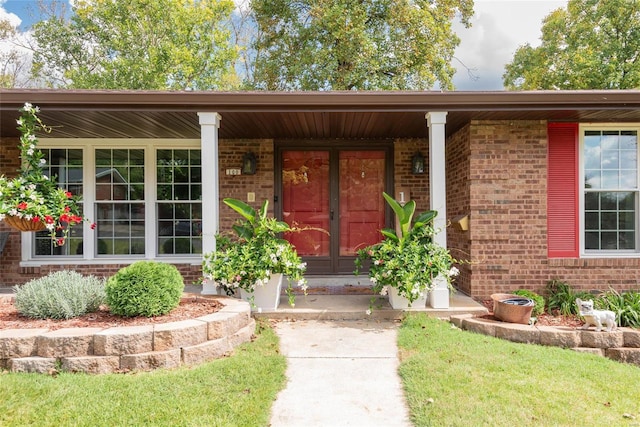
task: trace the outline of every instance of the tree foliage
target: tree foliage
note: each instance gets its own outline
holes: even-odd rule
[[[503,81],[507,89],[537,90],[542,89],[619,89],[640,88],[640,0],[570,0],[566,9],[557,9],[544,19],[542,29],[541,45],[535,48],[527,44],[518,48],[511,63],[506,65]]]
[[[254,45],[255,66],[250,85],[258,89],[277,90],[414,90],[431,88],[437,82],[442,89],[453,89],[452,78],[455,71],[450,62],[460,40],[452,30],[452,20],[457,17],[467,26],[473,13],[473,0],[254,0],[250,3],[254,11],[258,31]]]
[[[63,15],[53,16],[34,25],[35,50],[33,72],[35,76],[45,79],[48,85],[77,88],[128,89],[226,89],[237,85],[237,78],[231,64],[238,54],[230,41],[230,33],[226,26],[234,7],[233,0],[75,0],[70,19]]]
[[[31,62],[31,56],[28,50],[23,47],[23,35],[18,29],[14,23],[7,19],[0,19],[0,88],[23,87],[31,86],[31,81],[29,73]]]

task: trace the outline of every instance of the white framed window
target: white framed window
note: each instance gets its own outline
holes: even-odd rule
[[[158,239],[157,244],[159,256],[182,254],[202,254],[202,180],[201,153],[199,149],[158,149],[156,153],[157,219]]]
[[[638,136],[640,132],[640,126],[610,125],[589,124],[580,126],[580,169],[581,173],[580,186],[580,213],[581,251],[584,256],[637,256],[640,252],[639,219],[638,220],[640,182],[638,160]]]
[[[51,245],[49,236],[44,233],[23,234],[22,265],[81,263],[93,263],[97,264],[127,262],[132,259],[179,258],[184,262],[200,263],[202,250],[201,223],[202,218],[200,140],[100,139],[72,139],[43,138],[38,141],[47,161],[46,173],[57,176],[59,184],[82,198],[82,209],[86,217],[98,226],[93,231],[88,223],[74,226],[65,245],[58,248]]]

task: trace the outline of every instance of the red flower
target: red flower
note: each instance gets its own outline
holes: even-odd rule
[[[69,223],[71,218],[70,217],[69,215],[65,213],[60,216],[60,222],[62,222]]]
[[[48,224],[52,224],[56,221],[50,215],[46,215],[44,219],[45,223]]]
[[[72,215],[71,218],[72,221],[76,223],[81,223],[82,221],[82,217],[76,215]]]
[[[17,209],[23,210],[27,209],[28,205],[26,202],[21,202],[17,205]]]
[[[70,207],[69,206],[65,206],[64,211],[66,213],[68,213],[70,211]]]
[[[30,220],[35,223],[40,221],[40,218],[37,216],[35,216]]]
[[[71,198],[72,197],[72,193],[68,191],[66,191],[65,194],[67,198]]]
[[[56,242],[56,245],[59,246],[63,246],[65,242],[65,239],[63,238],[58,238]]]
[[[97,224],[95,222],[90,224],[90,228],[93,230],[96,228]]]

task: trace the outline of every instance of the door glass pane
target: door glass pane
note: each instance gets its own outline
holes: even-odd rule
[[[309,227],[314,229],[296,233],[290,233],[284,237],[295,246],[299,256],[329,256],[330,242],[329,238],[330,222],[329,195],[329,151],[283,151],[283,160],[282,176],[283,188],[283,220],[290,225],[300,227]]]
[[[385,179],[385,151],[341,151],[339,163],[340,184],[340,256],[351,256],[356,255],[357,250],[381,241],[382,237],[380,231],[384,226],[384,200],[382,196]]]

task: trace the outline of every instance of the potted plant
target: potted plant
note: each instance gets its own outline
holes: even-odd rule
[[[42,152],[38,149],[36,132],[50,132],[50,128],[44,125],[37,115],[39,109],[26,102],[20,110],[22,116],[17,120],[18,128],[21,133],[19,146],[20,150],[21,165],[16,178],[0,176],[0,220],[4,220],[8,225],[21,231],[37,231],[48,230],[55,246],[62,246],[65,242],[71,227],[82,222],[84,219],[80,212],[78,198],[65,189],[58,186],[55,175],[50,177],[45,174],[44,167],[46,161]]]
[[[449,284],[458,273],[458,269],[452,265],[456,262],[445,248],[433,242],[435,232],[432,223],[437,211],[427,211],[414,218],[416,207],[415,200],[402,205],[384,192],[383,196],[395,213],[399,224],[398,231],[391,229],[380,230],[384,237],[382,242],[359,250],[355,262],[356,266],[355,275],[359,274],[365,266],[365,262],[369,264],[369,277],[373,284],[373,289],[376,294],[387,295],[393,308],[397,309],[425,307],[427,295],[434,287],[436,278],[441,278]]]
[[[306,281],[303,276],[306,268],[291,243],[279,237],[280,233],[298,231],[286,223],[267,216],[268,200],[264,202],[258,212],[240,200],[225,198],[223,202],[244,217],[234,225],[235,238],[218,239],[219,245],[215,251],[204,255],[203,273],[206,278],[218,284],[229,296],[239,290],[242,298],[251,302],[253,306],[262,309],[276,310],[279,302],[281,288],[284,275],[288,278],[286,290],[290,306],[294,306],[295,298],[291,283],[296,283],[306,293]]]

